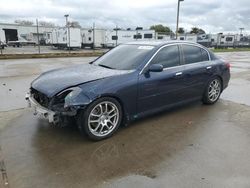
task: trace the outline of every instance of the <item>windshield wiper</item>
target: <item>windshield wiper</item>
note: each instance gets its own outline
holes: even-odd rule
[[[100,64],[97,65],[99,66],[110,69],[115,69],[106,65]]]

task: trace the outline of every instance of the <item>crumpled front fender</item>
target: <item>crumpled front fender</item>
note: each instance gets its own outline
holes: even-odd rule
[[[72,97],[69,97],[65,98],[65,102],[64,106],[68,108],[68,107],[83,108],[92,102],[92,100],[86,95],[82,92],[80,93],[76,96]]]

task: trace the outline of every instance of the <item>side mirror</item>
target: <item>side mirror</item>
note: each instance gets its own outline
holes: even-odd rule
[[[161,64],[152,64],[151,66],[150,64],[149,71],[152,72],[162,72],[163,70],[163,65]]]

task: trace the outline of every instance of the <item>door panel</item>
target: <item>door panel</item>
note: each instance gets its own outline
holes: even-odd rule
[[[182,52],[185,65],[184,64],[185,73],[184,78],[185,76],[185,83],[187,98],[188,99],[199,97],[201,97],[203,94],[205,86],[211,75],[214,68],[209,60],[209,58],[208,53],[202,48],[197,46],[182,44],[184,45],[181,45]]]
[[[213,69],[210,62],[200,62],[202,63],[198,63],[187,65],[184,66],[185,73],[184,78],[185,76],[185,81],[186,92],[187,98],[192,98],[200,96],[202,96],[202,95],[204,91],[204,87],[207,82],[209,78],[212,73],[212,69]],[[210,67],[211,65],[211,69],[207,69],[207,67]]]
[[[183,90],[185,87],[183,72],[183,68],[182,66],[178,66],[173,68],[167,69],[162,72],[149,72],[145,74],[143,74],[139,76],[138,98],[138,111],[139,113],[144,112],[169,105],[181,101],[185,98],[185,92],[184,94]]]

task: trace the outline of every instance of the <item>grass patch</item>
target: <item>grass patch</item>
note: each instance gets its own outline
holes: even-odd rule
[[[210,49],[214,52],[239,52],[246,51],[250,51],[250,48],[228,48],[226,49]]]
[[[0,54],[0,60],[3,59],[21,59],[38,58],[49,58],[66,57],[94,57],[102,55],[104,52],[97,51],[95,52],[91,52],[77,53],[71,52],[73,53],[53,53],[35,54]]]

